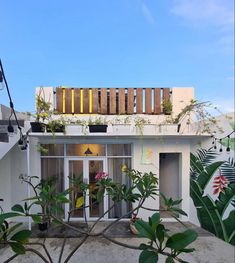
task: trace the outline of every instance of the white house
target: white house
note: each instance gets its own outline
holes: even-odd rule
[[[50,107],[54,112],[52,118],[57,119],[61,118],[70,123],[66,125],[65,133],[61,132],[28,132],[28,147],[26,151],[21,151],[17,144],[19,138],[15,137],[14,142],[0,142],[0,198],[4,198],[3,208],[7,210],[14,204],[32,194],[25,184],[21,184],[18,178],[22,175],[38,176],[40,178],[46,178],[55,177],[58,191],[65,189],[70,186],[69,177],[83,176],[83,180],[91,184],[94,183],[94,176],[97,172],[106,171],[112,179],[121,183],[129,183],[121,169],[123,165],[144,172],[152,171],[159,179],[159,188],[164,194],[173,198],[182,198],[183,200],[181,208],[190,216],[190,197],[189,193],[190,155],[191,147],[200,141],[204,142],[211,136],[207,134],[198,134],[191,126],[189,120],[190,116],[182,120],[181,125],[169,125],[171,117],[163,106],[164,102],[170,101],[172,105],[172,117],[177,116],[180,112],[194,97],[194,91],[192,87],[182,88],[87,88],[45,87],[36,89],[36,93],[46,101],[51,103]],[[102,212],[110,206],[112,202],[105,197],[103,203],[87,209],[86,214],[89,221],[99,217]],[[97,122],[102,119],[108,121],[107,132],[90,132],[88,127],[83,125],[83,121]],[[104,219],[108,220],[116,217],[129,210],[128,204],[123,204],[106,215]],[[149,199],[144,206],[159,209],[161,201],[158,196],[157,200]],[[76,201],[74,196],[70,194],[71,204],[65,206],[65,219],[71,206]],[[72,220],[78,220],[84,217],[83,212],[72,213]],[[151,212],[142,209],[138,215],[143,218],[148,217]],[[172,220],[163,214],[164,220]],[[190,217],[183,217],[181,219],[187,221]],[[29,130],[28,121],[25,130]],[[93,202],[87,198],[86,203]],[[45,151],[39,151],[40,146]]]

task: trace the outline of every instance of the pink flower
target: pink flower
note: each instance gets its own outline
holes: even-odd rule
[[[219,194],[219,193],[224,191],[224,187],[225,188],[227,187],[229,183],[228,179],[224,176],[221,175],[214,178],[213,186],[214,190],[213,193],[214,195]]]
[[[98,172],[95,177],[96,180],[100,180],[105,179],[108,177],[108,174],[104,172]]]

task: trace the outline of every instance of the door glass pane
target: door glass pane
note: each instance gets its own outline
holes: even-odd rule
[[[125,175],[127,174],[122,172],[122,165],[126,165],[128,169],[131,169],[131,158],[109,158],[108,161],[108,169],[109,177],[113,179],[114,182],[127,185],[127,187],[131,187],[131,182],[130,178]],[[113,209],[110,210],[109,214],[109,218],[117,218],[122,216],[126,214],[130,211],[131,211],[131,202],[122,201],[120,202],[114,202],[110,197],[108,201],[109,207],[110,207],[115,203],[116,203],[116,204]],[[126,217],[130,217],[130,214],[129,216]]]
[[[98,172],[102,172],[103,170],[103,161],[99,160],[89,160],[89,187],[90,191],[89,198],[89,203],[90,217],[100,217],[103,213],[104,208],[103,205],[103,201],[99,203],[97,201],[95,197],[97,193],[97,190],[94,189],[96,185],[96,182],[95,177]]]
[[[85,204],[83,194],[79,186],[78,181],[82,180],[83,181],[84,180],[83,173],[83,161],[79,160],[74,160],[76,161],[69,161],[69,182],[70,186],[73,190],[70,193],[70,209],[69,209],[71,213],[70,216],[73,217],[83,217],[83,208]]]

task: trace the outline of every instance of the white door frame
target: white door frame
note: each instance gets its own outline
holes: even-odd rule
[[[69,187],[69,161],[83,161],[83,178],[85,179],[86,183],[89,183],[89,161],[93,160],[102,161],[103,161],[103,171],[107,173],[107,158],[103,157],[89,156],[85,157],[67,157],[65,158],[65,162],[64,175],[65,173],[64,182],[64,189],[68,189]],[[90,214],[89,207],[85,209],[87,220],[91,220],[90,221],[98,219],[99,218],[94,217],[90,217],[89,212]],[[107,211],[108,207],[108,197],[105,193],[103,204],[104,207],[104,211]],[[69,203],[65,203],[65,220],[67,220],[68,219]],[[84,217],[82,218],[71,217],[70,219],[71,221],[75,221],[84,220]],[[86,196],[85,204],[87,207],[89,204],[89,196]],[[108,214],[107,214],[102,218],[107,219],[108,219]]]

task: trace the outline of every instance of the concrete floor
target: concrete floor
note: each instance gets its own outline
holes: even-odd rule
[[[72,263],[130,263],[137,263],[138,261],[139,251],[121,247],[105,239],[98,237],[90,237],[76,252],[69,262]],[[184,254],[181,258],[191,263],[234,263],[235,253],[234,247],[215,237],[206,231],[191,224],[188,224],[198,232],[199,238],[191,245],[197,250],[190,254]],[[30,242],[44,242],[50,253],[54,262],[58,262],[61,246],[64,238],[32,238]],[[124,231],[125,227],[125,223],[122,230],[119,229],[116,233],[109,233],[115,240],[132,245],[138,245],[145,242],[145,239],[129,235]],[[43,262],[40,258],[28,251],[25,255],[19,256],[11,262],[28,263],[39,263]],[[76,245],[80,241],[81,237],[67,237],[64,252],[64,258]],[[0,262],[2,263],[10,257],[13,253],[9,248],[0,249]],[[167,223],[167,228],[171,229],[171,233],[181,230],[182,226],[177,223]],[[38,245],[34,245],[33,248],[45,255],[42,248]],[[107,223],[103,223],[97,227],[100,231]],[[165,257],[160,257],[158,262],[161,263],[165,262]]]

